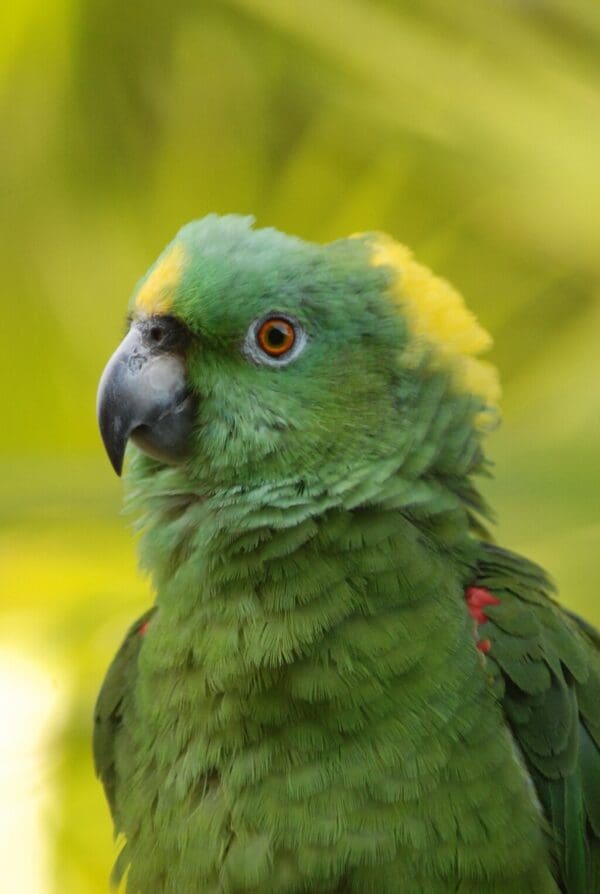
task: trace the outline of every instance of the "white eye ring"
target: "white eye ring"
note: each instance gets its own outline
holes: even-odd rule
[[[287,314],[273,311],[253,321],[248,330],[242,346],[242,352],[248,359],[257,364],[278,367],[286,366],[295,360],[304,349],[308,341],[305,331],[297,320]],[[277,333],[292,339],[290,346],[287,348],[283,345],[273,345],[273,353],[270,353],[265,340],[265,333],[270,322],[281,324],[277,329]]]

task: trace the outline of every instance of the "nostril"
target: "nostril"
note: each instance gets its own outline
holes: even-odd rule
[[[129,357],[125,359],[125,364],[128,370],[132,373],[138,373],[147,362],[147,358],[137,352],[133,352]]]

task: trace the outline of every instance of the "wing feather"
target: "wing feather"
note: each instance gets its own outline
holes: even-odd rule
[[[500,602],[485,608],[486,620],[477,635],[490,640],[491,646],[487,659],[494,677],[494,685],[503,706],[507,722],[522,753],[551,829],[561,886],[565,894],[600,894],[600,635],[589,624],[561,608],[552,598],[553,588],[543,571],[527,560],[489,544],[483,544],[475,585],[489,590]]]
[[[155,612],[153,607],[132,625],[109,668],[99,693],[94,712],[93,753],[96,772],[102,782],[115,825],[117,825],[115,791],[118,784],[115,762],[115,741],[121,727],[123,702],[125,694],[135,683],[138,657],[142,642],[141,631]]]

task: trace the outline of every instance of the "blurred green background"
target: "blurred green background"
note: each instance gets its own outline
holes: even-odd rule
[[[120,486],[103,454],[94,419],[95,386],[104,363],[120,337],[128,294],[135,282],[182,223],[211,211],[253,212],[259,221],[320,241],[362,229],[386,229],[415,249],[416,256],[457,285],[495,338],[494,356],[504,383],[504,426],[488,443],[498,479],[483,486],[499,515],[498,539],[548,566],[559,584],[564,602],[600,624],[599,420],[600,402],[600,6],[596,0],[421,0],[234,0],[223,2],[80,0],[21,0],[0,10],[0,255],[2,275],[0,491],[0,700],[1,722],[0,890],[9,894],[84,894],[105,891],[114,851],[108,814],[90,762],[91,709],[100,680],[126,626],[149,600],[148,584],[137,573],[129,522],[120,515]]]

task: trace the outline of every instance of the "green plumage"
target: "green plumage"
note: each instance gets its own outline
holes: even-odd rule
[[[140,521],[142,565],[152,574],[157,606],[132,628],[107,675],[96,711],[95,756],[116,823],[126,842],[115,871],[126,875],[129,894],[341,892],[385,894],[594,892],[600,890],[600,664],[597,635],[553,603],[546,578],[537,567],[480,539],[485,511],[471,478],[485,468],[476,421],[483,400],[460,387],[431,345],[416,355],[407,318],[389,299],[390,270],[370,264],[369,237],[316,247],[269,230],[253,230],[245,219],[211,217],[183,230],[177,241],[186,256],[167,311],[193,334],[185,357],[189,382],[199,401],[190,453],[173,466],[132,451],[128,472],[129,505]],[[241,347],[251,322],[273,312],[297,321],[307,334],[306,347],[294,362],[279,368],[251,360]],[[486,588],[498,598],[476,636],[492,642],[488,656],[478,651],[464,593],[471,584]]]

